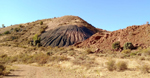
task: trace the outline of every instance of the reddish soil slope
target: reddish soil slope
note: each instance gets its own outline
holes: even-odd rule
[[[76,46],[81,47],[91,47],[98,48],[102,50],[111,50],[112,48],[112,44],[117,41],[120,41],[121,46],[125,45],[123,44],[127,42],[132,42],[134,46],[140,46],[144,48],[149,47],[150,45],[150,25],[148,24],[144,24],[146,25],[137,26],[133,25],[135,26],[130,26],[124,29],[122,29],[115,31],[112,32],[104,35],[104,36],[100,34],[102,33],[97,33],[92,36],[86,40],[81,43],[76,45]]]

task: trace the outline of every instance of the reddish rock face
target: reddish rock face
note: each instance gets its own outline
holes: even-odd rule
[[[122,48],[123,46],[126,42],[130,42],[135,46],[139,46],[143,48],[149,47],[150,45],[150,25],[146,24],[145,25],[137,26],[133,25],[135,26],[130,26],[124,29],[119,29],[121,30],[114,31],[110,33],[103,35],[101,33],[97,33],[93,35],[89,38],[81,43],[75,46],[82,47],[92,47],[99,48],[101,50],[111,50],[112,48],[112,44],[117,41],[120,41],[120,44]]]
[[[41,44],[44,46],[53,46],[51,47],[59,46],[59,47],[72,45],[72,44],[86,40],[88,38],[94,34],[94,32],[83,26],[80,26],[80,27],[76,25],[69,25],[67,26],[61,26],[51,30],[47,31],[41,35]]]

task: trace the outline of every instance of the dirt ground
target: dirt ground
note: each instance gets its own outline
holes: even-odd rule
[[[127,70],[118,72],[119,71],[107,71],[109,70],[105,67],[105,63],[107,59],[105,58],[98,58],[95,60],[100,62],[98,63],[100,63],[102,64],[97,67],[92,69],[86,70],[83,69],[79,70],[83,72],[80,72],[80,73],[74,70],[67,69],[67,68],[55,67],[47,66],[49,67],[43,66],[44,67],[40,66],[20,64],[12,65],[18,68],[14,71],[11,71],[11,75],[10,73],[9,75],[4,77],[5,78],[148,78],[150,77],[150,73],[145,73],[145,74],[140,72],[136,67],[140,64],[138,63],[145,63],[149,64],[149,62],[147,61],[143,61],[143,62],[132,59],[114,59],[117,61],[126,61],[128,64],[128,68]],[[68,68],[73,68],[75,67],[73,66],[69,66],[68,64]],[[96,71],[92,72],[94,71],[92,70],[98,70]],[[104,60],[102,61],[98,61],[100,60]]]
[[[14,65],[18,67],[18,69],[12,72],[10,73],[12,74],[8,74],[10,75],[3,77],[6,78],[83,78],[82,75],[75,73],[71,71],[58,69],[57,68],[45,67],[40,67],[27,65],[20,64],[16,65]]]

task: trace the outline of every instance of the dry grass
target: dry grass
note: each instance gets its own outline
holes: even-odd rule
[[[139,57],[139,60],[145,60],[145,58],[146,57],[143,56]]]
[[[6,67],[4,65],[0,64],[0,75],[3,75],[4,76],[9,74],[10,72],[6,70]]]
[[[110,59],[110,61],[109,59],[107,63],[106,61],[107,68],[110,72],[111,71],[115,70],[115,60]]]
[[[132,52],[131,51],[130,49],[126,49],[121,52],[127,54]]]
[[[123,71],[127,69],[128,67],[126,66],[128,66],[126,62],[122,61],[118,61],[120,62],[117,62],[115,66],[117,71]]]
[[[110,60],[109,59],[107,63],[106,61],[107,69],[110,71],[116,70],[119,71],[123,71],[127,69],[128,67],[127,68],[127,63],[123,61],[118,61],[116,64],[116,61],[111,59]]]
[[[141,73],[145,74],[150,72],[149,71],[150,67],[148,65],[144,64],[142,65],[141,65],[138,67],[137,67],[141,72]]]
[[[85,53],[88,54],[92,54],[94,52],[92,50],[88,48],[88,49],[85,50]]]

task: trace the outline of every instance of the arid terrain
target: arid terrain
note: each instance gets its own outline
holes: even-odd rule
[[[150,31],[150,26],[148,22],[146,24],[134,26],[130,26],[124,29],[113,31],[109,31],[98,28],[96,28],[84,20],[77,16],[64,16],[62,17],[54,18],[39,20],[23,24],[18,24],[10,26],[4,28],[0,28],[0,77],[5,78],[149,78],[150,76]]]

